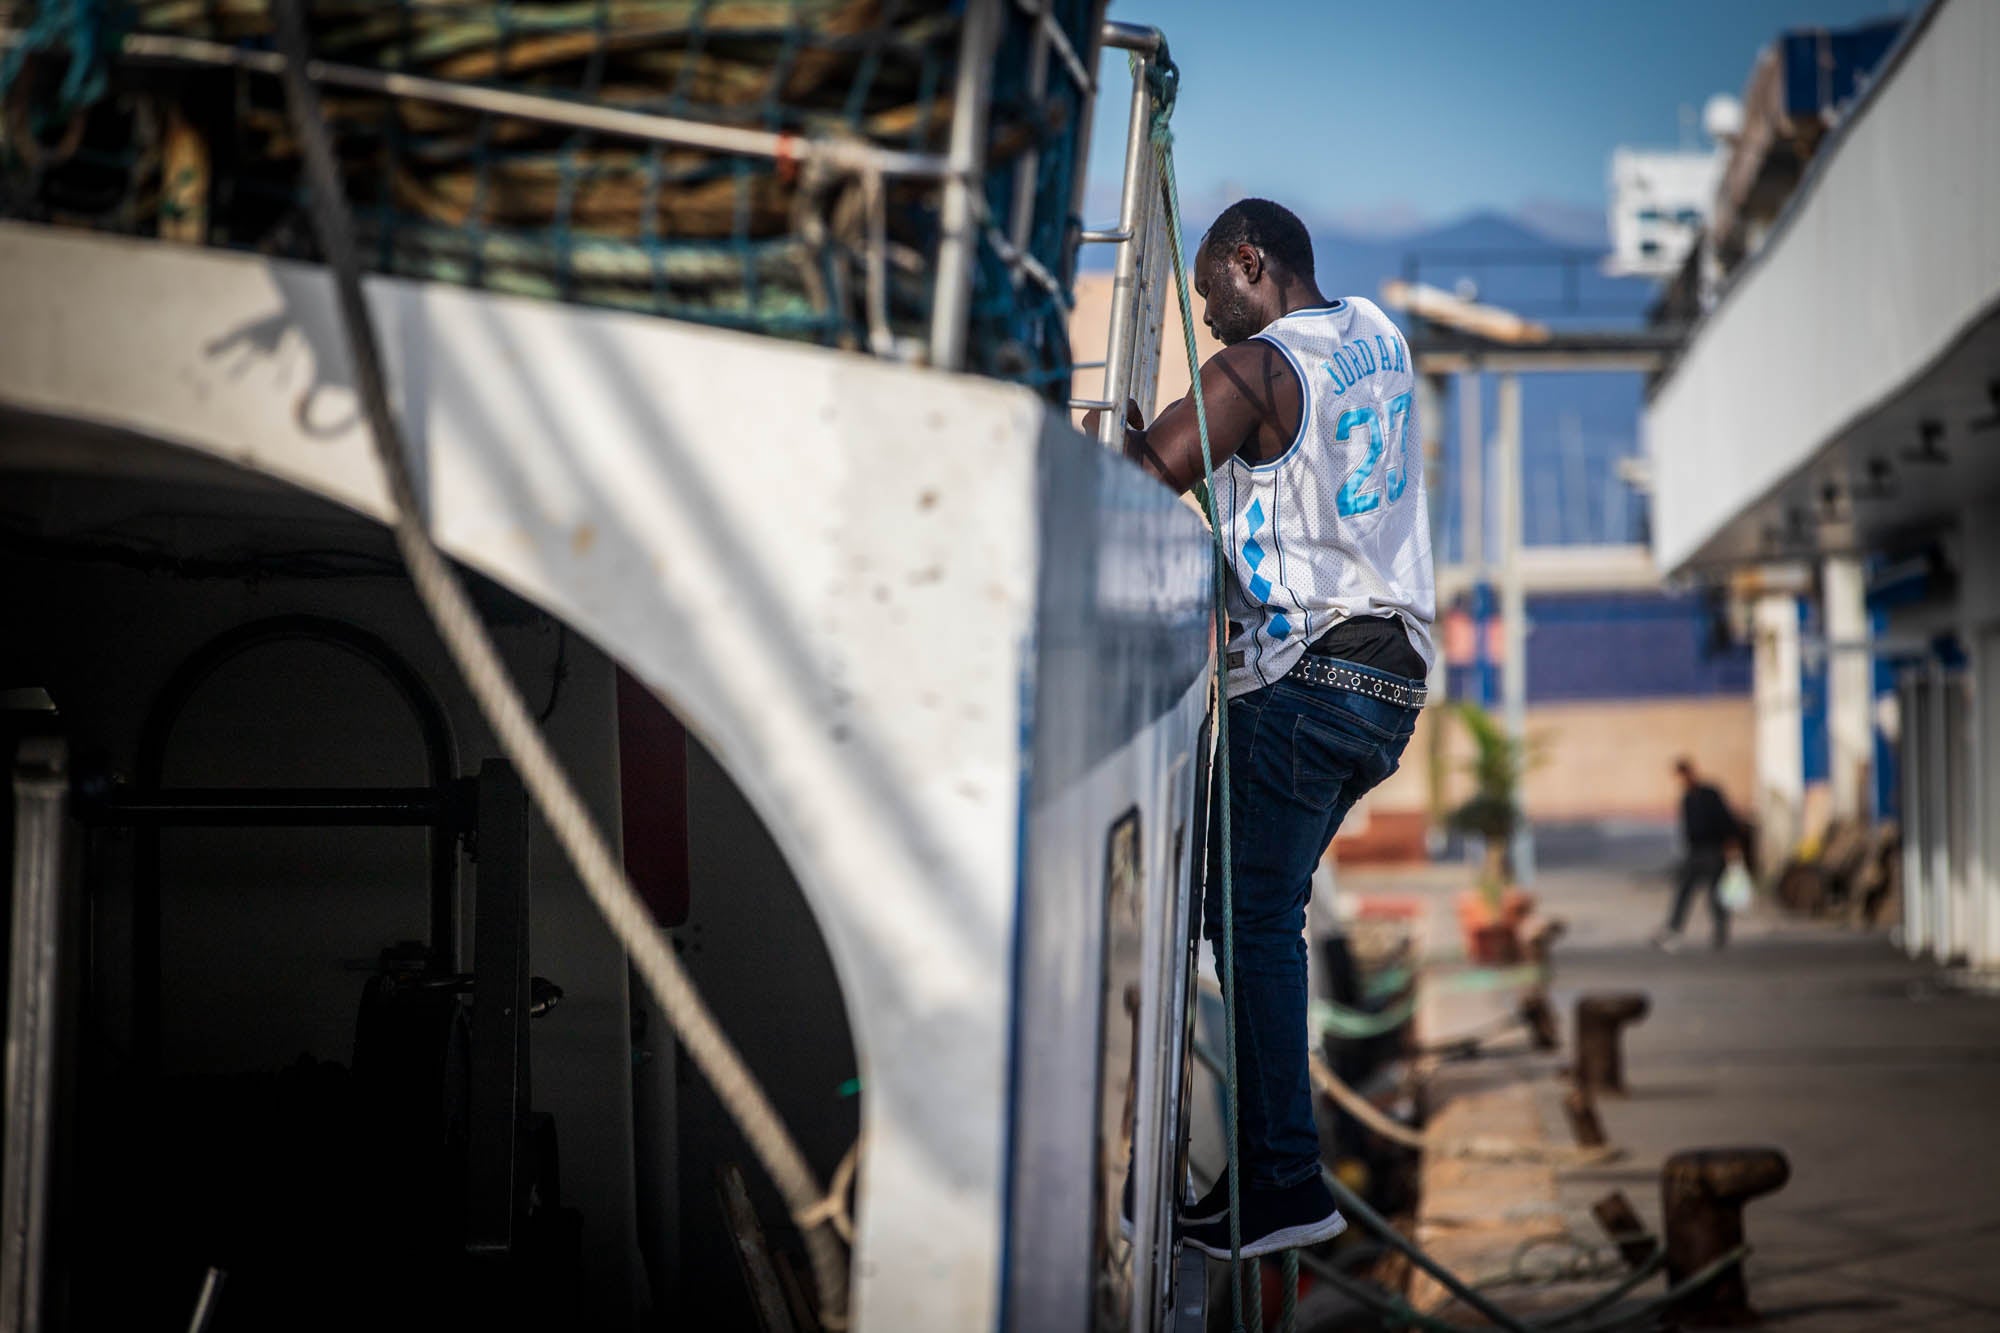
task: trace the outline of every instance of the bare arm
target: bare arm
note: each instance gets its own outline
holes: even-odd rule
[[[1286,357],[1267,341],[1252,338],[1216,354],[1200,370],[1213,461],[1217,464],[1239,455],[1254,463],[1281,453],[1297,434],[1303,391]],[[1149,427],[1138,426],[1135,410],[1129,408],[1124,454],[1177,492],[1185,492],[1204,477],[1197,412],[1191,394],[1166,407]],[[1087,414],[1085,430],[1095,432],[1097,413]]]

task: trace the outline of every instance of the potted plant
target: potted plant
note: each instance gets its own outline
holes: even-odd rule
[[[1473,796],[1451,813],[1448,822],[1455,831],[1481,837],[1484,852],[1478,888],[1460,893],[1457,908],[1468,956],[1476,963],[1498,965],[1517,963],[1523,957],[1518,928],[1533,908],[1533,899],[1512,884],[1511,842],[1523,819],[1519,796],[1521,784],[1532,757],[1527,741],[1511,736],[1490,712],[1473,703],[1461,701],[1452,706],[1475,743],[1475,756],[1467,766],[1474,779]]]

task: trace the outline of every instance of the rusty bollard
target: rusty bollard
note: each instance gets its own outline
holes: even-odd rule
[[[1693,1149],[1672,1155],[1662,1168],[1662,1196],[1669,1286],[1685,1280],[1744,1242],[1742,1209],[1748,1201],[1782,1188],[1790,1176],[1789,1162],[1782,1151],[1771,1147]],[[1742,1267],[1739,1263],[1701,1289],[1684,1298],[1674,1310],[1676,1317],[1691,1324],[1724,1325],[1751,1323],[1756,1317],[1749,1305]]]
[[[1649,1011],[1649,998],[1642,992],[1605,992],[1580,996],[1576,1006],[1576,1044],[1575,1077],[1577,1086],[1590,1092],[1622,1095],[1626,1093],[1620,1042],[1622,1028],[1627,1024],[1644,1018]]]
[[[1553,1051],[1559,1047],[1558,1027],[1554,1012],[1544,991],[1537,989],[1523,996],[1517,1011],[1519,1018],[1529,1031],[1534,1049],[1542,1051]]]
[[[1552,948],[1567,932],[1566,922],[1559,918],[1550,918],[1543,921],[1526,941],[1527,960],[1542,971],[1542,984],[1546,984],[1552,973]]]
[[[1590,1093],[1585,1087],[1574,1087],[1564,1096],[1563,1107],[1575,1140],[1580,1147],[1595,1148],[1604,1146],[1607,1139]]]
[[[1651,1258],[1658,1246],[1657,1240],[1646,1228],[1627,1196],[1621,1191],[1614,1191],[1593,1203],[1591,1211],[1608,1236],[1617,1246],[1622,1257],[1630,1268],[1637,1269]]]

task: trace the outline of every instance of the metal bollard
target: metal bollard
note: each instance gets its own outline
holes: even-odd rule
[[[1629,1023],[1643,1019],[1650,1010],[1650,1001],[1644,992],[1604,992],[1580,996],[1576,1006],[1576,1045],[1575,1078],[1577,1086],[1592,1093],[1626,1095],[1620,1042],[1622,1028]]]
[[[1556,1016],[1545,992],[1539,989],[1527,993],[1522,999],[1517,1011],[1519,1018],[1529,1031],[1534,1049],[1541,1051],[1552,1051],[1558,1049],[1560,1043]]]
[[[1542,970],[1542,982],[1545,986],[1552,973],[1552,948],[1567,932],[1566,922],[1559,918],[1550,918],[1543,921],[1525,941],[1528,961]]]
[[[1636,1269],[1647,1262],[1655,1252],[1659,1242],[1651,1234],[1623,1191],[1612,1191],[1592,1205],[1592,1214],[1609,1237],[1618,1247],[1622,1257],[1630,1268]]]
[[[1783,1152],[1772,1147],[1702,1149],[1680,1152],[1669,1158],[1662,1168],[1662,1195],[1669,1286],[1689,1277],[1744,1242],[1742,1210],[1746,1202],[1781,1188],[1790,1177],[1789,1163]],[[1725,1325],[1751,1323],[1756,1317],[1748,1303],[1746,1283],[1740,1263],[1678,1304],[1674,1317],[1690,1324]]]
[[[1564,1097],[1563,1107],[1575,1140],[1580,1147],[1595,1148],[1605,1146],[1607,1138],[1595,1108],[1594,1101],[1588,1089],[1579,1086],[1571,1089]]]

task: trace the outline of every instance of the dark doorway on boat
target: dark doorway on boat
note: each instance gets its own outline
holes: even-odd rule
[[[185,1328],[205,1286],[215,1291],[210,1329],[755,1327],[738,1247],[746,1213],[726,1209],[732,1177],[770,1245],[779,1283],[811,1288],[785,1209],[647,996],[530,805],[441,649],[380,527],[321,500],[154,442],[65,422],[0,418],[0,461],[1,745],[10,764],[20,735],[51,735],[64,745],[72,781],[60,851],[64,909],[48,994],[61,1002],[48,1222],[40,1249],[46,1330]],[[645,863],[631,866],[691,972],[825,1180],[859,1132],[859,1068],[839,979],[796,877],[742,789],[664,707],[590,640],[490,581],[470,579],[503,656],[593,813]]]

